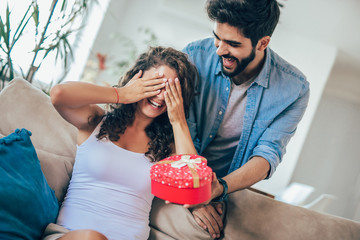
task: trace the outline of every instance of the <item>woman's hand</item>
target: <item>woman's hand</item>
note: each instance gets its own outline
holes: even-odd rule
[[[186,121],[183,103],[182,93],[181,90],[181,86],[178,78],[174,79],[176,80],[169,79],[166,85],[164,95],[165,101],[167,108],[168,116],[174,132],[174,139],[175,145],[174,154],[197,154],[196,150],[193,143],[188,126]]]
[[[118,89],[120,101],[118,102],[126,104],[137,102],[143,99],[147,98],[152,97],[160,93],[161,89],[165,87],[165,83],[167,80],[163,78],[163,73],[155,73],[152,77],[148,78],[141,78],[143,72],[141,70],[124,86]]]
[[[167,108],[168,115],[170,122],[173,126],[178,123],[185,123],[186,121],[184,110],[182,94],[181,90],[181,86],[178,78],[175,78],[175,80],[169,79],[167,83],[166,83],[164,95],[165,101]]]

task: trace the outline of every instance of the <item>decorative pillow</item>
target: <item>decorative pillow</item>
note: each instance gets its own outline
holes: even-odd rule
[[[48,224],[55,221],[58,213],[59,207],[58,202],[53,190],[49,186],[41,170],[40,164],[35,150],[30,139],[31,133],[27,129],[17,130],[13,133],[0,139],[0,239],[5,239],[9,240],[16,239],[40,239],[41,235]]]

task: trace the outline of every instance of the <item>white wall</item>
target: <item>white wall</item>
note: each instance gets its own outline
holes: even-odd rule
[[[103,23],[91,52],[90,57],[91,61],[96,61],[95,55],[99,52],[107,55],[108,68],[114,68],[114,63],[120,59],[128,57],[129,40],[137,46],[137,53],[141,52],[147,47],[142,43],[145,35],[137,30],[141,27],[149,27],[155,33],[159,40],[158,44],[166,46],[170,46],[180,50],[189,42],[198,39],[211,35],[212,23],[207,19],[204,8],[204,0],[199,0],[195,1],[189,0],[184,0],[180,1],[174,0],[112,0],[109,7]],[[110,70],[101,73],[96,76],[98,83],[105,81],[115,84],[119,77]]]
[[[330,206],[328,212],[334,214],[360,221],[360,142],[359,138],[360,134],[360,95],[354,95],[359,89],[360,71],[343,67],[341,63],[337,60],[329,79],[313,122],[311,126],[307,140],[305,143],[292,179],[292,181],[300,182],[314,186],[315,190],[309,200],[309,202],[322,193],[328,193],[334,195],[339,199]]]
[[[337,50],[334,46],[322,43],[301,35],[290,32],[284,29],[283,25],[279,25],[272,38],[270,47],[286,60],[293,64],[305,74],[310,84],[310,97],[307,109],[301,121],[298,126],[295,134],[287,146],[286,153],[272,178],[268,180],[262,181],[254,185],[255,188],[272,194],[277,195],[289,184],[297,163],[309,130],[316,112],[326,84],[336,58]]]
[[[329,193],[337,196],[338,200],[328,212],[346,217],[359,220],[360,216],[360,190],[359,154],[360,90],[360,50],[357,46],[360,38],[360,29],[358,25],[360,21],[360,1],[356,0],[339,1],[335,0],[293,0],[284,2],[286,7],[282,10],[281,22],[277,30],[278,35],[289,33],[289,38],[294,40],[283,43],[287,49],[285,55],[292,51],[300,54],[292,54],[288,60],[294,62],[306,62],[306,68],[302,69],[307,75],[311,71],[313,85],[320,84],[319,90],[311,92],[311,99],[317,99],[313,106],[313,115],[309,117],[308,132],[301,130],[301,144],[292,150],[296,161],[292,162],[294,170],[293,174],[279,171],[274,176],[280,184],[276,183],[271,186],[276,191],[289,181],[296,181],[315,186],[316,190],[311,197],[314,198],[321,193]],[[110,34],[120,33],[134,40],[141,52],[141,37],[136,29],[141,26],[149,26],[159,38],[159,44],[175,47],[180,50],[188,42],[211,35],[212,23],[208,21],[204,9],[204,0],[120,0],[112,0],[108,11],[91,52],[91,59],[98,52],[108,54],[109,62],[121,56],[125,44],[118,39],[110,38]],[[320,66],[330,66],[335,59],[335,63],[328,79],[329,69],[325,70]],[[104,74],[100,76],[109,79],[115,77]],[[282,36],[277,45],[288,36]],[[289,149],[286,158],[292,154]],[[313,66],[309,71],[307,66]],[[298,60],[295,56],[302,56]],[[337,49],[336,59],[334,53]],[[275,44],[276,35],[273,39]]]
[[[338,50],[336,61],[327,83],[316,114],[314,118],[300,156],[291,181],[301,182],[315,187],[315,191],[310,197],[309,201],[313,200],[322,193],[334,194],[338,199],[328,208],[328,213],[333,214],[360,221],[360,138],[360,68],[360,49],[356,47],[360,36],[360,28],[358,24],[360,20],[360,2],[356,0],[339,1],[333,0],[298,0],[287,2],[283,14],[282,23],[288,29],[323,43],[336,46]]]

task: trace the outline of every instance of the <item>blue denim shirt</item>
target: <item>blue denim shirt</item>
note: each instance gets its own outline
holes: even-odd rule
[[[242,133],[228,173],[233,172],[247,162],[254,156],[260,156],[266,159],[270,165],[270,170],[267,178],[271,177],[286,151],[286,146],[296,130],[297,126],[303,115],[307,106],[309,97],[309,84],[303,74],[296,68],[284,60],[268,47],[266,51],[266,58],[262,70],[248,89],[247,94],[247,103],[244,118],[238,120],[243,122]],[[216,52],[213,38],[209,38],[190,43],[183,50],[189,57],[196,66],[199,72],[198,92],[191,106],[188,123],[195,147],[200,155],[216,135],[226,110],[230,92],[231,79],[223,74],[220,59]]]

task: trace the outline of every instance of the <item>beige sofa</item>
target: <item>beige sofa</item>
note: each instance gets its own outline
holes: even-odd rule
[[[61,201],[66,193],[67,185],[71,176],[72,166],[74,162],[76,138],[76,129],[61,118],[51,104],[48,96],[22,79],[15,79],[4,89],[0,93],[0,138],[12,133],[17,128],[26,128],[33,133],[31,138],[37,152],[45,176],[51,188],[55,190],[56,197]],[[276,240],[289,239],[312,239],[316,240],[327,239],[341,240],[360,239],[360,223],[342,218],[319,213],[299,207],[289,205],[248,190],[243,190],[235,193],[242,200],[237,202],[232,201],[233,197],[230,194],[229,205],[229,211],[225,220],[226,224],[224,231],[225,237],[222,239],[272,239]],[[168,221],[164,216],[156,214],[150,217],[157,224],[160,231],[166,234]],[[186,229],[178,229],[184,235],[180,239],[192,239],[186,236]]]

